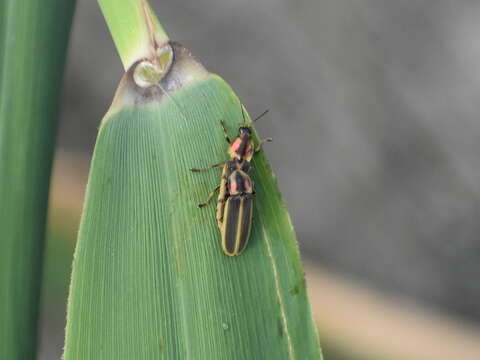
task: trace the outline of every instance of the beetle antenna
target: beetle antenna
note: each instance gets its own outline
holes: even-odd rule
[[[240,103],[241,110],[242,114],[243,121],[245,124],[245,115],[243,105]]]
[[[261,114],[255,118],[252,122],[256,122],[257,121],[269,112],[269,109],[266,110]]]

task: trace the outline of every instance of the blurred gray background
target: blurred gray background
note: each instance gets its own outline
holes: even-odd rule
[[[272,111],[256,125],[261,135],[275,138],[266,150],[292,216],[301,249],[305,257],[393,294],[404,295],[417,302],[432,305],[473,322],[480,322],[480,138],[480,2],[472,0],[275,0],[150,0],[171,38],[182,43],[212,72],[219,74],[235,89],[252,116],[268,108]],[[76,12],[66,76],[58,146],[70,152],[92,152],[99,122],[109,105],[123,69],[96,1],[79,0]]]

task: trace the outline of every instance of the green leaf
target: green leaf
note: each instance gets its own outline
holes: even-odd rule
[[[65,360],[90,359],[193,359],[197,360],[250,359],[322,359],[306,292],[304,276],[292,224],[277,187],[274,176],[262,152],[255,156],[252,163],[256,194],[252,233],[248,247],[240,256],[230,257],[223,254],[213,205],[200,210],[197,206],[220,181],[220,169],[202,173],[192,173],[189,168],[206,166],[228,159],[227,149],[219,119],[224,120],[232,138],[236,136],[239,124],[244,122],[239,99],[222,79],[207,72],[180,44],[172,43],[174,62],[160,81],[137,62],[129,69],[121,82],[111,108],[103,120],[98,136],[91,168],[73,267],[68,306]]]
[[[29,1],[11,0],[0,2],[0,44],[2,49],[0,55],[0,193],[0,359],[33,359],[35,354],[40,280],[50,171],[56,128],[56,118],[68,37],[75,1],[61,0]]]

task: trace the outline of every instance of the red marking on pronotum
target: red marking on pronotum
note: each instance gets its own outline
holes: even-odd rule
[[[237,152],[240,147],[242,143],[242,139],[238,138],[236,139],[235,139],[231,146],[231,148],[230,146],[232,152]]]

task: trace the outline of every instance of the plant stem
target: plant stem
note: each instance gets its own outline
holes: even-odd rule
[[[146,0],[123,0],[120,4],[118,0],[100,0],[98,1],[113,38],[124,67],[126,71],[135,61],[144,58],[151,58],[155,50],[168,41],[168,37],[151,8],[149,4]]]

